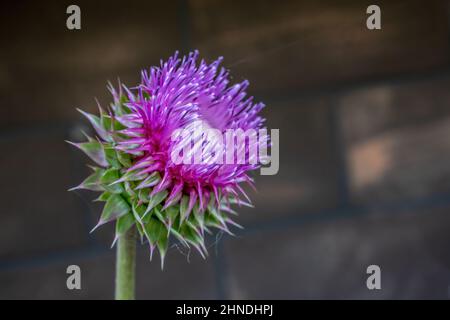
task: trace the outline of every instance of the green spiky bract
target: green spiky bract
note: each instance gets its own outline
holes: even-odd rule
[[[256,130],[262,128],[264,120],[258,113],[264,108],[264,103],[254,103],[252,97],[246,97],[247,80],[230,86],[228,71],[219,67],[221,57],[209,65],[203,60],[197,65],[197,50],[180,60],[177,53],[159,66],[142,72],[141,84],[131,90],[120,86],[118,92],[110,85],[114,101],[106,112],[99,106],[99,116],[79,110],[89,121],[95,130],[97,136],[91,137],[86,135],[87,141],[73,144],[87,154],[96,163],[91,168],[92,172],[76,189],[88,189],[101,193],[97,200],[105,203],[100,219],[94,229],[109,222],[116,224],[113,245],[118,241],[117,274],[117,298],[128,299],[134,297],[134,251],[136,230],[142,242],[149,242],[151,258],[156,247],[159,251],[162,268],[170,241],[176,241],[186,248],[194,247],[204,259],[207,255],[204,235],[215,229],[229,233],[229,225],[240,226],[230,219],[230,214],[237,214],[230,206],[234,204],[251,206],[250,201],[241,201],[239,193],[248,199],[240,184],[246,182],[252,186],[253,180],[247,173],[260,167],[259,163],[213,163],[207,164],[175,163],[169,155],[174,149],[173,135],[179,128],[196,127],[199,120],[223,134],[228,130]],[[268,135],[258,135],[258,140],[247,143],[258,144],[235,150],[250,160],[249,150],[255,150],[268,140]],[[213,141],[198,140],[194,143],[206,148],[217,144]],[[181,145],[190,145],[192,140],[181,138]]]
[[[69,190],[84,189],[101,192],[100,196],[95,200],[105,202],[100,219],[92,231],[100,226],[109,222],[115,222],[115,237],[113,245],[131,228],[135,226],[142,241],[149,241],[152,256],[154,247],[158,249],[161,257],[161,266],[163,266],[170,236],[186,247],[194,246],[204,258],[207,254],[204,236],[206,232],[211,234],[211,228],[217,228],[230,234],[228,223],[240,227],[226,215],[224,211],[235,214],[229,205],[237,203],[245,205],[251,205],[233,196],[221,197],[220,203],[216,203],[216,197],[211,193],[209,197],[209,201],[202,211],[199,199],[189,213],[189,199],[188,195],[182,195],[179,200],[170,206],[163,209],[165,201],[169,194],[169,190],[162,190],[152,195],[153,187],[140,188],[141,184],[156,186],[161,180],[161,175],[157,172],[146,174],[141,174],[137,171],[128,171],[134,162],[132,156],[117,148],[118,142],[126,138],[120,131],[127,128],[116,120],[114,115],[121,115],[131,112],[126,106],[128,99],[123,93],[112,105],[109,114],[99,107],[99,116],[80,111],[90,122],[99,136],[94,138],[87,136],[87,141],[79,143],[68,142],[82,150],[95,162],[96,166],[89,166],[92,172],[80,185]]]

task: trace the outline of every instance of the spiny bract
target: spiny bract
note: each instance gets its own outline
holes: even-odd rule
[[[173,147],[172,133],[177,129],[186,127],[199,120],[222,132],[228,129],[261,129],[264,121],[258,114],[264,105],[260,103],[255,104],[252,97],[246,97],[247,81],[229,86],[228,71],[219,67],[222,57],[208,65],[203,59],[197,66],[198,51],[180,59],[177,53],[161,65],[142,72],[140,85],[131,89],[119,84],[119,90],[109,87],[114,99],[110,109],[106,112],[99,106],[99,116],[80,111],[90,121],[98,136],[81,143],[71,143],[86,153],[98,165],[92,167],[93,173],[78,186],[72,189],[86,189],[102,192],[97,200],[106,202],[97,227],[108,222],[115,221],[116,233],[114,242],[135,224],[143,240],[147,238],[152,253],[157,246],[163,263],[171,234],[183,245],[195,247],[204,258],[207,253],[204,238],[205,231],[210,234],[210,228],[217,228],[229,233],[229,224],[240,227],[229,218],[229,214],[235,214],[231,204],[252,205],[239,184],[243,182],[253,183],[247,172],[258,168],[259,164],[176,164],[171,160],[170,153]],[[243,194],[248,201],[239,199],[239,193]]]

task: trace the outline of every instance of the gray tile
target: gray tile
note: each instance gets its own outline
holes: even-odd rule
[[[450,220],[447,208],[439,210],[393,214],[375,214],[365,217],[357,217],[325,221],[319,223],[269,232],[264,232],[245,235],[239,239],[227,239],[228,277],[226,283],[229,284],[228,292],[231,298],[258,299],[320,299],[324,298],[341,299],[397,299],[430,298],[448,299],[447,293],[450,282],[450,255],[447,249],[449,241],[448,227]],[[381,267],[381,290],[368,290],[366,286],[366,268],[373,264]]]
[[[2,208],[0,212],[0,219],[3,231],[0,235],[0,259],[6,259],[18,258],[24,255],[35,255],[65,248],[75,248],[85,244],[87,240],[84,210],[83,205],[75,195],[66,191],[81,177],[74,170],[70,148],[64,141],[64,135],[59,135],[53,132],[25,133],[19,136],[1,140],[0,144],[4,156],[0,160],[0,165],[3,169],[0,174],[0,178],[3,182],[0,188],[2,196]]]
[[[156,253],[153,258],[153,262],[149,262],[149,253],[145,250],[141,250],[137,272],[139,279],[139,283],[137,287],[137,297],[140,299],[217,299],[216,281],[214,271],[215,252],[214,248],[209,248],[209,257],[205,261],[194,249],[190,253],[184,250],[181,254],[177,248],[172,247],[167,254],[163,271],[161,271],[159,257]]]
[[[45,264],[40,266],[19,267],[8,270],[0,270],[0,279],[2,283],[0,294],[0,299],[114,299],[115,250],[107,250],[101,249],[98,253],[93,252],[64,259],[58,262]],[[216,298],[215,281],[213,274],[213,257],[205,261],[193,252],[189,261],[174,248],[169,249],[164,270],[160,268],[159,258],[156,253],[153,261],[149,262],[149,253],[143,246],[138,249],[136,280],[136,299],[209,299]],[[81,270],[81,290],[68,290],[66,284],[67,277],[66,270],[68,266],[73,264],[79,266]]]
[[[65,259],[55,263],[46,263],[33,267],[18,267],[10,270],[0,271],[0,278],[3,284],[0,290],[0,295],[1,299],[87,299],[110,299],[114,297],[114,259],[112,254],[106,254],[104,252],[84,257],[73,257]],[[66,283],[68,275],[66,272],[68,265],[78,265],[81,270],[81,290],[68,290]]]
[[[209,57],[224,56],[226,66],[231,68],[236,79],[248,78],[257,92],[279,93],[286,91],[333,84],[334,83],[395,74],[405,71],[420,71],[443,64],[448,60],[448,35],[446,5],[444,1],[431,1],[425,8],[421,1],[377,1],[382,9],[382,31],[369,31],[366,27],[366,9],[372,2],[345,1],[338,4],[334,1],[285,1],[281,3],[274,1],[248,1],[240,4],[238,10],[233,2],[224,0],[218,1],[192,0],[191,4],[192,26],[192,37],[194,45]]]
[[[382,85],[359,90],[344,95],[339,102],[348,170],[350,177],[350,192],[353,201],[357,203],[369,203],[428,196],[450,192],[450,170],[448,166],[450,159],[450,145],[447,138],[450,133],[450,112],[448,106],[450,99],[448,91],[449,79],[431,79],[414,83],[398,85]]]

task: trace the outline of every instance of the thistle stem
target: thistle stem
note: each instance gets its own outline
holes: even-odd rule
[[[136,231],[135,227],[132,227],[118,239],[116,263],[116,287],[115,296],[116,300],[135,300],[135,270],[136,248]]]

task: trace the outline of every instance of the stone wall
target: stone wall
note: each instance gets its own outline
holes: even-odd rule
[[[67,1],[17,1],[2,5],[0,13],[0,106],[2,113],[0,135],[0,190],[2,205],[0,212],[0,298],[59,299],[107,299],[113,297],[114,251],[109,249],[112,238],[111,225],[89,234],[101,209],[91,202],[94,196],[86,192],[68,193],[67,189],[81,181],[86,174],[85,157],[65,143],[65,139],[79,139],[79,129],[87,128],[87,124],[74,108],[96,111],[95,97],[105,106],[110,101],[105,82],[119,78],[130,86],[138,81],[140,69],[156,64],[178,50],[184,53],[197,48],[206,59],[224,56],[224,65],[230,68],[235,80],[250,79],[252,95],[268,104],[265,113],[269,128],[280,128],[281,165],[278,176],[257,176],[258,193],[251,193],[256,209],[241,209],[238,221],[247,227],[234,238],[223,236],[218,243],[213,236],[210,240],[210,258],[205,262],[193,252],[187,260],[174,246],[169,250],[165,270],[161,273],[158,261],[149,262],[147,247],[142,245],[138,252],[138,298],[196,299],[233,298],[368,298],[447,298],[450,284],[450,129],[449,8],[447,1],[377,1],[382,10],[382,30],[370,31],[365,27],[366,9],[370,1],[272,1],[181,0],[167,3],[129,0],[116,1],[76,1],[82,11],[82,30],[69,32],[65,27]],[[82,268],[82,291],[69,291],[66,287],[66,266],[77,263]],[[382,268],[382,291],[369,291],[366,287],[366,267],[375,263]]]

